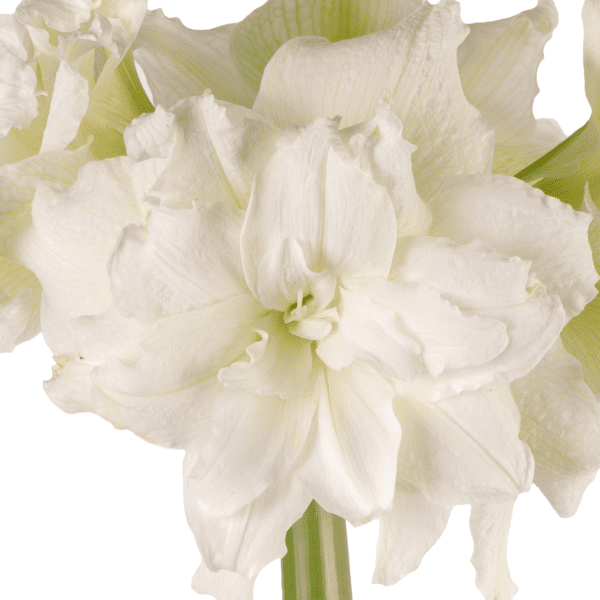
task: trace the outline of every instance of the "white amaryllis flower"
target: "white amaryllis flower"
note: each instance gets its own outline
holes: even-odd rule
[[[185,510],[204,559],[194,579],[195,589],[226,597],[252,596],[252,580],[264,565],[285,552],[284,534],[313,498],[327,510],[358,524],[384,514],[376,577],[390,584],[412,569],[443,530],[451,505],[473,504],[472,527],[479,586],[488,599],[514,594],[504,555],[513,500],[530,485],[533,474],[532,452],[519,437],[530,431],[538,481],[549,481],[545,494],[566,474],[580,490],[598,466],[598,416],[579,370],[568,371],[574,393],[556,402],[556,387],[546,373],[553,361],[569,364],[557,341],[563,325],[594,297],[596,280],[587,235],[590,218],[510,177],[491,174],[493,143],[490,126],[464,97],[455,54],[466,33],[454,2],[435,5],[415,3],[390,27],[337,43],[299,37],[281,45],[266,66],[253,110],[216,102],[211,95],[190,99],[137,121],[126,133],[128,156],[87,164],[74,185],[39,186],[33,205],[33,224],[14,238],[10,250],[40,278],[46,294],[44,333],[58,360],[54,378],[45,386],[53,400],[67,411],[91,410],[157,444],[185,449]],[[582,438],[569,423],[572,414],[591,418]],[[563,439],[568,439],[570,454],[560,463]],[[549,445],[532,443],[550,430]]]
[[[44,181],[67,185],[75,182],[79,168],[90,160],[124,153],[121,133],[130,120],[140,114],[141,99],[133,89],[128,89],[122,62],[146,13],[146,0],[121,0],[117,2],[49,0],[23,0],[12,15],[0,15],[0,193],[2,197],[0,276],[0,351],[6,352],[39,332],[41,286],[35,276],[11,256],[4,243],[31,221],[30,205],[38,182]]]

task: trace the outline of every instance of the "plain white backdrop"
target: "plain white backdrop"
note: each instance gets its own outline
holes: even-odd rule
[[[190,589],[191,577],[200,560],[191,532],[187,528],[182,505],[181,452],[164,450],[147,444],[128,432],[118,431],[95,416],[86,414],[70,416],[63,413],[46,398],[40,381],[50,378],[52,360],[40,336],[0,359],[1,410],[0,427],[0,599],[21,600],[55,597],[64,600],[194,600],[200,597]],[[575,518],[560,520],[536,488],[518,499],[510,538],[509,555],[512,577],[520,586],[519,600],[597,600],[600,596],[600,480],[591,485]],[[370,584],[374,562],[377,522],[357,529],[348,526],[354,598],[358,600],[422,600],[441,599],[482,600],[473,583],[475,573],[469,561],[472,549],[468,528],[468,507],[457,507],[442,538],[424,560],[420,569],[392,588]],[[536,117],[555,117],[568,135],[588,120],[590,111],[583,88],[581,8],[584,0],[557,0],[561,22],[546,50],[546,58],[538,76],[541,93],[535,104]],[[204,29],[239,20],[259,5],[260,0],[231,0],[191,2],[187,0],[150,0],[150,8],[162,7],[168,16],[178,16],[191,28]],[[466,23],[506,17],[536,5],[534,0],[464,0],[462,14]],[[255,600],[277,600],[281,598],[279,561],[275,561],[260,574],[255,587]],[[13,13],[16,0],[0,0],[0,13]]]

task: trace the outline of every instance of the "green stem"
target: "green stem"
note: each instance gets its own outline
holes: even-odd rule
[[[352,596],[346,528],[346,522],[341,518],[325,511],[313,500],[304,514],[287,532],[286,541],[288,552],[282,559],[282,578],[283,600],[351,600]]]

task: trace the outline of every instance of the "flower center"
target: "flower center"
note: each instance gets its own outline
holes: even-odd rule
[[[283,320],[288,326],[288,331],[296,336],[311,340],[319,340],[328,335],[332,328],[332,323],[338,322],[339,318],[337,307],[323,308],[319,306],[314,296],[310,292],[305,294],[303,289],[299,289],[297,293],[297,301],[289,306],[283,314]]]

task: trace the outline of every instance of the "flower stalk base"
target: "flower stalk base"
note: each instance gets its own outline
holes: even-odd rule
[[[325,511],[313,500],[304,514],[288,531],[286,535],[287,554],[282,558],[282,580],[283,600],[351,600],[352,596],[346,526],[345,520]]]

